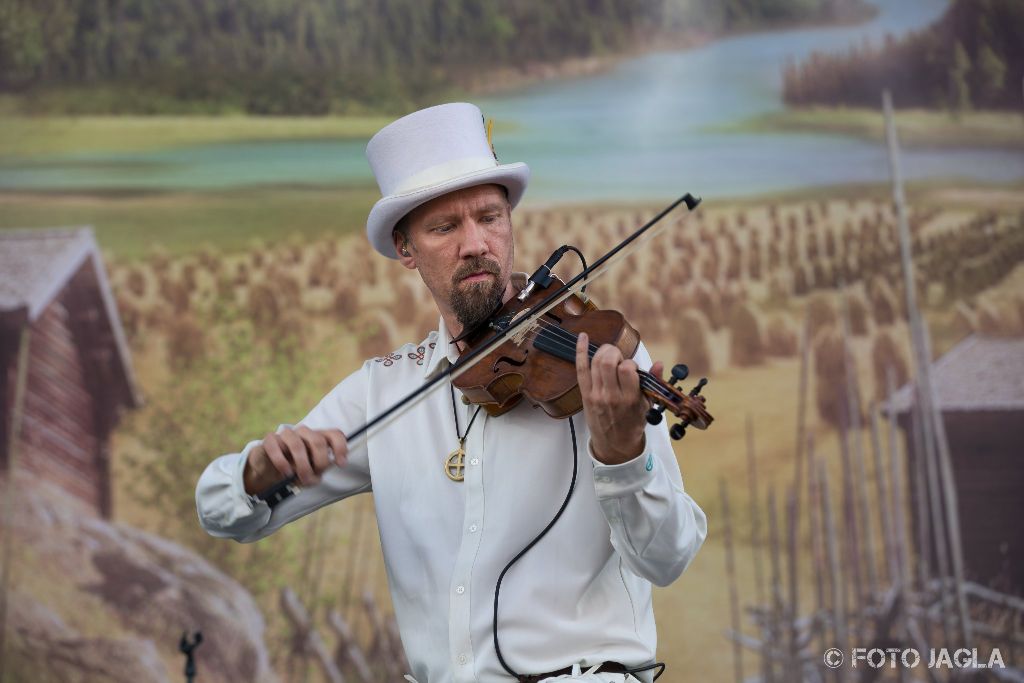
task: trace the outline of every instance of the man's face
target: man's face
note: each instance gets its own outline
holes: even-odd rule
[[[480,185],[452,192],[417,207],[407,216],[408,244],[396,232],[395,241],[400,260],[406,267],[417,269],[443,314],[452,314],[465,330],[474,327],[489,315],[505,297],[509,284],[514,252],[510,208],[504,189],[496,185]],[[408,250],[409,256],[402,255],[403,246]]]

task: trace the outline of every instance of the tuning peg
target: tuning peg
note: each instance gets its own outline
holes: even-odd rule
[[[672,426],[669,431],[671,438],[675,440],[681,440],[685,436],[686,428],[684,423],[680,422]]]
[[[676,364],[671,371],[672,378],[669,383],[674,385],[679,381],[685,380],[689,372],[688,366],[684,364]]]
[[[655,425],[660,424],[663,418],[662,411],[664,410],[664,406],[659,406],[657,407],[653,407],[648,410],[646,415],[646,419],[649,424]]]
[[[701,378],[698,383],[689,393],[690,397],[695,397],[700,393],[702,389],[708,382],[707,378]]]

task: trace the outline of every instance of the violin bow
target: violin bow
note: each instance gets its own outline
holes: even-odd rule
[[[423,400],[445,380],[453,381],[510,338],[533,328],[540,317],[573,294],[579,294],[583,286],[602,276],[617,262],[637,250],[665,229],[666,223],[661,223],[662,219],[683,203],[691,212],[701,203],[702,199],[687,193],[674,201],[613,248],[546,297],[531,309],[528,315],[521,316],[464,356],[456,363],[428,378],[426,382],[346,436],[350,450],[369,438],[371,429],[382,429]],[[272,508],[295,493],[297,476],[293,474],[255,496]]]

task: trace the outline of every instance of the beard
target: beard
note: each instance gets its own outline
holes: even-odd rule
[[[500,268],[497,263],[479,257],[467,262],[457,269],[452,278],[451,307],[465,332],[476,327],[490,316],[500,304],[504,288]],[[462,279],[481,270],[494,276],[493,278],[476,282],[463,283]]]

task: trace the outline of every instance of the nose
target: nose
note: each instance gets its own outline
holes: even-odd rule
[[[483,256],[489,252],[489,247],[486,240],[486,233],[485,228],[480,225],[474,219],[470,219],[465,222],[462,232],[460,246],[460,257],[465,258]]]

